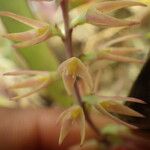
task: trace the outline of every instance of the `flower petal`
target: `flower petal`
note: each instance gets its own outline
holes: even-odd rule
[[[49,29],[48,31],[41,35],[36,37],[37,38],[33,38],[33,39],[22,42],[16,44],[15,43],[13,47],[16,48],[23,48],[34,45],[46,40],[50,37],[50,34]]]
[[[128,34],[130,35],[121,36],[114,39],[110,40],[104,44],[100,45],[99,49],[105,48],[120,42],[126,41],[141,37],[141,35],[139,34]]]
[[[88,23],[98,26],[102,25],[103,26],[116,27],[127,26],[131,26],[136,25],[141,23],[138,21],[132,21],[119,19],[106,15],[102,13],[97,10],[93,9],[95,10],[89,10],[86,15],[86,19]]]
[[[123,104],[116,102],[115,102],[111,100],[103,100],[105,101],[101,101],[100,103],[103,108],[107,111],[113,113],[117,113],[122,115],[126,115],[136,117],[145,117],[143,115],[128,107]]]
[[[37,20],[32,19],[22,16],[16,14],[11,12],[5,11],[0,11],[0,16],[4,16],[9,17],[20,22],[25,24],[31,27],[36,28],[41,28],[45,26],[48,26],[48,24]]]
[[[82,109],[79,105],[74,105],[76,106],[73,106],[66,110],[62,113],[57,121],[58,122],[62,122],[60,134],[59,140],[59,144],[63,144],[61,143],[63,142],[65,138],[68,134],[72,126],[75,122],[79,122],[81,125],[81,130],[84,130],[82,131],[81,132],[81,145],[84,140],[85,136],[85,120],[84,115]]]
[[[74,87],[73,85],[74,85],[76,78],[70,75],[68,75],[68,76],[64,74],[65,75],[62,75],[63,82],[66,90],[69,95],[71,95]]]
[[[112,61],[120,62],[131,63],[135,63],[144,64],[144,62],[145,61],[134,58],[123,56],[115,55],[111,54],[107,53],[109,54],[105,54],[101,56],[98,56],[98,59],[102,59],[100,60],[105,59]]]
[[[85,138],[85,131],[86,127],[84,126],[86,125],[85,121],[86,123],[85,118],[83,111],[82,109],[82,111],[79,122],[81,130],[80,128],[80,132],[81,136],[80,146],[83,145]]]
[[[110,48],[106,48],[106,51],[110,52],[111,54],[118,55],[125,55],[136,52],[143,50],[139,48],[129,47],[108,47]],[[105,49],[104,50],[105,52]]]
[[[24,88],[28,88],[38,86],[42,84],[45,80],[49,80],[48,79],[47,77],[43,77],[39,78],[36,78],[30,79],[26,81],[21,82],[13,84],[14,85],[9,86],[9,89],[13,89]]]
[[[47,86],[49,82],[47,80],[44,82],[36,88],[28,93],[24,94],[20,96],[17,96],[10,99],[14,100],[18,100],[29,96],[39,91]]]
[[[125,1],[125,0],[123,1],[115,1],[101,2],[96,5],[92,8],[91,8],[87,11],[86,18],[87,22],[88,22],[94,25],[101,25],[113,27],[125,26],[129,26],[138,24],[140,23],[139,21],[125,20],[117,19],[117,18],[106,15],[104,14],[121,8],[122,8],[130,6],[146,6],[145,4],[137,2],[129,1]]]
[[[146,104],[145,103],[144,101],[137,98],[128,97],[116,96],[106,96],[96,95],[100,98],[99,99],[109,100],[116,101],[129,102],[133,102],[142,104]]]
[[[73,93],[73,89],[75,81],[77,78],[78,77],[85,83],[84,85],[88,86],[90,90],[91,91],[93,87],[93,84],[92,79],[86,67],[81,61],[81,60],[75,57],[73,57],[65,61],[59,66],[58,71],[61,76],[62,76],[65,87],[68,93],[68,94],[72,94]]]
[[[60,132],[59,143],[59,145],[61,145],[68,134],[72,126],[73,122],[73,120],[68,118],[69,117],[65,117],[63,120]]]
[[[18,33],[15,33],[5,34],[4,37],[11,40],[16,41],[22,41],[31,40],[32,38],[36,38],[38,35],[37,31],[32,29],[32,30],[27,31]]]
[[[113,120],[126,126],[133,129],[137,129],[139,128],[135,126],[127,123],[112,115],[108,112],[99,104],[97,105],[95,105],[95,107],[99,112]]]
[[[17,71],[7,72],[2,75],[7,76],[12,76],[25,75],[47,75],[50,73],[47,71],[41,71],[37,70],[39,71],[35,70],[21,70]]]
[[[127,0],[124,0],[120,1],[113,1],[101,2],[98,4],[97,4],[96,8],[103,13],[106,13],[116,10],[127,7],[136,6],[146,6],[144,7],[148,6],[144,4],[139,2],[131,1]]]

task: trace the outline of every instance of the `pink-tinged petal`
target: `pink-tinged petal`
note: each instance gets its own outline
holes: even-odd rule
[[[105,59],[112,61],[120,62],[129,63],[133,63],[144,64],[144,62],[145,61],[134,58],[129,57],[121,56],[111,54],[107,53],[109,54],[105,54],[101,56],[98,56],[98,59],[102,59],[100,60]]]
[[[45,31],[45,33],[41,35],[36,37],[37,38],[33,38],[33,39],[18,43],[13,45],[14,48],[23,48],[37,44],[46,40],[51,36],[48,30],[46,33]]]
[[[95,35],[89,36],[89,37],[85,45],[84,50],[85,53],[88,52],[92,51],[94,48],[96,44],[101,43],[103,43],[99,46],[102,47],[104,47],[102,46],[106,43],[102,42],[103,41],[109,39],[111,39],[117,34],[127,28],[128,27],[114,27],[112,28],[108,28],[94,34]]]
[[[8,87],[9,89],[13,89],[28,88],[38,86],[42,84],[45,80],[49,80],[48,79],[47,77],[40,77],[42,78],[37,78],[31,79],[17,83],[14,84]]]
[[[68,93],[69,94],[73,94],[73,89],[75,81],[79,77],[82,82],[84,82],[84,86],[88,86],[85,90],[82,90],[86,92],[86,90],[87,89],[91,89],[89,90],[91,93],[93,86],[93,84],[92,79],[89,73],[87,68],[86,67],[82,62],[81,60],[75,57],[73,57],[65,61],[58,67],[58,71],[60,75],[61,75],[66,89]]]
[[[125,20],[119,19],[106,15],[102,13],[97,10],[89,10],[86,15],[86,19],[88,23],[98,26],[102,25],[103,26],[116,27],[127,26],[131,26],[140,24],[140,22],[138,21]]]
[[[94,89],[93,88],[93,83],[91,75],[90,75],[88,70],[86,66],[80,61],[80,65],[78,70],[78,74],[77,75],[82,79],[86,86],[87,85],[88,85],[90,90]]]
[[[83,145],[84,141],[85,141],[85,137],[86,125],[85,117],[83,112],[83,110],[79,120],[80,127],[81,129],[80,128],[80,133],[81,137],[80,146]]]
[[[63,111],[58,118],[56,122],[57,124],[62,122],[64,118],[68,113],[69,115],[70,109],[66,109],[68,110]]]
[[[61,145],[62,144],[64,140],[67,136],[72,126],[74,121],[71,119],[70,118],[68,115],[66,115],[62,122],[60,133],[59,141],[59,145]]]
[[[129,97],[113,96],[105,96],[97,95],[100,99],[107,100],[117,101],[128,102],[133,102],[142,104],[146,104],[145,103],[144,101],[137,98]]]
[[[62,75],[63,82],[66,90],[69,96],[70,95],[71,95],[73,91],[74,86],[73,86],[75,82],[76,78],[70,75],[68,75],[68,76],[64,74],[65,75]]]
[[[25,24],[31,27],[36,28],[41,28],[45,26],[48,26],[48,24],[40,21],[28,18],[23,16],[17,15],[11,12],[5,11],[0,11],[0,16],[4,16],[9,17],[20,22]]]
[[[99,48],[102,49],[100,48],[105,48],[120,42],[126,41],[138,38],[142,37],[141,36],[140,34],[128,34],[130,35],[121,36],[114,39],[110,40],[109,41],[102,45],[101,44]]]
[[[17,33],[15,33],[5,34],[4,37],[11,40],[16,41],[25,41],[30,40],[37,37],[39,34],[36,32],[38,31],[33,29],[28,31]]]
[[[106,13],[122,8],[130,6],[145,6],[147,5],[138,2],[126,1],[118,1],[112,2],[114,1],[110,1],[106,2],[103,2],[99,3],[92,8],[91,8],[87,11],[86,18],[87,22],[88,22],[94,25],[100,25],[112,27],[126,26],[130,26],[139,24],[140,23],[139,21],[125,20],[118,19],[105,14]]]
[[[132,109],[128,107],[123,104],[110,100],[103,100],[105,101],[101,101],[100,103],[103,108],[107,111],[113,113],[118,113],[118,114],[130,116],[135,117],[145,117],[143,115]]]
[[[50,73],[47,71],[41,71],[37,70],[39,71],[35,70],[21,70],[17,71],[7,72],[2,75],[7,76],[12,76],[25,75],[47,75]]]
[[[68,134],[72,126],[75,122],[78,122],[81,126],[81,144],[83,143],[85,136],[85,120],[83,112],[81,107],[77,105],[73,106],[63,112],[60,116],[57,121],[58,124],[59,122],[62,123],[61,126],[61,128],[59,140],[59,144],[63,144],[62,143]]]
[[[35,93],[40,91],[42,89],[46,87],[49,83],[50,82],[46,81],[44,82],[36,88],[28,93],[24,94],[23,95],[11,98],[11,100],[17,100],[30,96]]]
[[[141,51],[143,50],[139,48],[129,47],[109,47],[111,48],[107,48],[106,51],[110,52],[111,54],[118,55],[125,55],[136,52]]]
[[[105,13],[112,12],[112,11],[127,7],[136,6],[146,6],[144,7],[148,6],[144,4],[139,2],[131,1],[132,0],[128,1],[130,0],[124,0],[120,1],[116,0],[118,1],[113,1],[101,2],[98,4],[97,4],[96,8],[103,13]]]
[[[99,104],[98,103],[95,107],[100,113],[106,116],[115,121],[128,127],[133,129],[137,129],[139,128],[135,126],[127,123],[114,116],[108,112]]]

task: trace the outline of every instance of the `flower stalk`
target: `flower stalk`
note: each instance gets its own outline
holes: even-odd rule
[[[68,9],[69,11],[68,0],[64,0],[61,2],[61,6],[63,17],[64,22],[65,34],[65,45],[69,59],[71,57],[73,57],[73,53],[72,38],[72,31],[74,30],[70,29],[69,16],[69,15],[68,11],[69,13]]]
[[[72,39],[72,34],[73,30],[74,29],[70,28],[69,17],[69,15],[68,0],[63,0],[61,3],[61,7],[63,16],[65,31],[65,47],[69,58],[73,57],[74,56],[73,52]],[[75,81],[74,85],[74,89],[75,95],[80,106],[82,107],[84,115],[85,115],[85,118],[88,124],[95,133],[97,136],[100,142],[103,139],[101,134],[99,130],[95,125],[92,120],[90,116],[82,99],[79,89],[77,81]]]

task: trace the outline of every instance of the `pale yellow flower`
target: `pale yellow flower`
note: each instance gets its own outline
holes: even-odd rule
[[[58,71],[59,73],[62,77],[64,84],[65,87],[69,95],[71,95],[73,92],[74,85],[75,81],[79,78],[82,88],[84,88],[83,91],[83,93],[88,93],[92,91],[93,85],[92,79],[90,74],[87,68],[82,62],[81,60],[75,57],[73,57],[65,61],[59,66]]]
[[[81,129],[80,130],[81,138],[80,145],[82,145],[85,139],[85,118],[82,108],[78,105],[74,105],[76,106],[73,106],[62,113],[58,119],[58,122],[61,122],[61,128],[59,140],[59,144],[63,144],[62,143],[68,134],[71,128],[74,124],[74,123],[78,123]]]

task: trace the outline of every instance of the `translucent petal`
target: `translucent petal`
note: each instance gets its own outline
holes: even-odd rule
[[[113,27],[125,26],[129,26],[138,24],[141,22],[129,20],[123,20],[115,18],[105,14],[106,13],[122,8],[130,6],[145,6],[147,5],[137,2],[129,1],[125,1],[125,0],[123,1],[113,1],[103,2],[99,3],[92,8],[90,8],[87,12],[86,16],[87,22],[88,22],[94,25],[101,25]]]
[[[121,36],[114,39],[110,40],[104,44],[100,45],[99,48],[99,49],[111,46],[117,43],[130,40],[138,38],[142,37],[141,36],[140,34],[129,34],[127,35]]]
[[[60,146],[68,134],[72,126],[73,122],[73,120],[66,117],[65,117],[63,121],[62,122],[60,133],[59,142],[59,144]]]
[[[39,78],[36,78],[27,80],[22,82],[16,83],[10,86],[8,87],[12,89],[24,88],[28,88],[38,86],[44,82],[44,81],[48,79],[47,77],[43,77]]]
[[[126,28],[127,27],[114,27],[112,28],[108,28],[96,33],[93,35],[88,37],[88,39],[86,43],[85,42],[84,52],[88,52],[94,49],[96,44],[99,43],[104,40],[112,38],[112,37],[118,33]],[[104,43],[105,44],[104,42],[102,45],[102,47]]]
[[[118,1],[113,1],[101,2],[98,4],[97,4],[96,8],[100,11],[104,13],[106,13],[116,10],[127,7],[134,6],[148,6],[144,4],[139,2],[132,1],[126,0],[121,0],[123,1],[116,0]]]
[[[40,28],[44,26],[48,26],[48,24],[37,20],[32,19],[22,16],[15,14],[11,12],[5,11],[0,11],[0,16],[6,16],[18,21],[27,25],[34,28]]]
[[[111,54],[118,55],[125,55],[136,52],[143,50],[139,48],[129,47],[110,47],[105,50],[111,53]]]
[[[17,33],[15,33],[5,34],[4,37],[11,40],[16,41],[24,41],[29,40],[33,38],[36,38],[38,35],[37,31],[33,29],[28,31]]]
[[[70,109],[66,109],[68,110],[63,111],[60,115],[57,120],[57,124],[62,122],[65,116],[69,113]]]
[[[99,26],[99,25],[113,27],[129,26],[136,25],[140,23],[139,21],[126,20],[118,19],[114,17],[109,16],[102,13],[97,10],[89,10],[86,15],[86,19],[88,23]]]
[[[37,44],[46,40],[50,37],[50,34],[48,30],[47,32],[46,32],[43,34],[32,39],[22,42],[15,44],[14,43],[14,48],[23,48]]]
[[[135,63],[144,64],[144,62],[145,61],[134,58],[123,56],[116,55],[110,54],[108,52],[108,54],[97,57],[102,60],[102,59],[106,59],[112,61],[122,62],[129,63]]]
[[[135,126],[127,123],[112,115],[108,112],[99,104],[94,107],[99,111],[99,112],[113,120],[126,126],[134,129],[138,129],[139,128]]]
[[[41,71],[37,70],[39,71],[35,70],[21,70],[17,71],[7,72],[2,75],[7,76],[12,76],[25,75],[47,75],[50,73],[47,71]]]
[[[125,101],[138,103],[145,104],[145,102],[137,98],[128,97],[114,96],[102,96],[97,94],[98,97],[103,100],[107,100],[118,101],[127,102]]]
[[[23,95],[11,98],[13,100],[18,100],[29,96],[39,91],[48,85],[48,81],[46,81],[40,85],[39,86],[28,93],[24,94]]]
[[[81,126],[81,144],[83,143],[85,136],[85,118],[82,110],[80,106],[78,105],[74,105],[76,106],[73,106],[66,110],[62,113],[61,114],[59,117],[57,122],[59,123],[59,122],[63,123],[61,124],[61,128],[59,140],[59,144],[63,144],[61,143],[63,142],[65,138],[68,134],[72,126],[75,122],[78,122]]]
[[[83,81],[88,84],[89,88],[92,89],[93,87],[93,83],[91,75],[90,75],[88,70],[86,66],[80,61],[79,64],[78,74],[77,75],[81,78],[82,78]]]
[[[74,86],[73,86],[75,82],[76,78],[70,75],[66,76],[67,75],[62,75],[63,82],[66,90],[69,95],[71,95],[73,91]]]
[[[85,83],[84,85],[88,86],[90,90],[91,91],[93,87],[93,84],[92,79],[89,73],[87,68],[86,67],[81,61],[81,60],[75,57],[73,57],[65,61],[59,66],[58,71],[61,76],[62,76],[65,87],[68,93],[68,94],[72,94],[75,81],[77,78],[78,77]]]
[[[100,102],[100,103],[103,108],[107,111],[112,113],[116,113],[120,114],[125,115],[136,117],[145,117],[143,115],[128,107],[123,104],[116,102],[115,102],[111,100],[106,100],[108,101],[105,100],[103,101]]]
[[[81,114],[79,122],[81,130],[80,128],[81,139],[80,144],[81,145],[83,145],[85,138],[85,132],[86,126],[85,128],[86,123],[85,118],[83,111],[82,110],[82,114]]]

